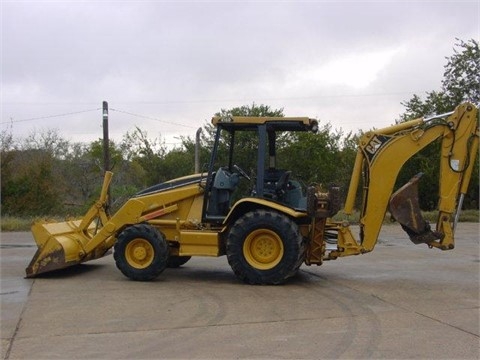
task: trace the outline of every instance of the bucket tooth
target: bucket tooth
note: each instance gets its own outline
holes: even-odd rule
[[[61,246],[55,246],[52,241],[50,244],[42,248],[39,248],[33,258],[29,265],[26,269],[26,277],[28,278],[33,277],[39,274],[48,272],[64,268],[73,265],[80,263],[78,262],[73,262],[67,263],[65,260],[65,252]]]
[[[420,173],[416,175],[407,183],[395,192],[391,197],[389,203],[389,210],[393,218],[400,223],[402,227],[407,233],[410,239],[414,244],[429,243],[435,240],[443,239],[443,234],[432,230],[428,222],[423,217],[420,210],[418,192],[418,181],[423,174]]]

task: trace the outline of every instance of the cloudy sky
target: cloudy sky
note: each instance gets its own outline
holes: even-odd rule
[[[117,140],[137,126],[147,131],[150,137],[164,139],[168,143],[176,143],[179,135],[191,136],[219,110],[255,103],[283,109],[286,116],[310,116],[345,131],[383,127],[393,123],[404,110],[401,103],[418,94],[440,89],[446,58],[452,55],[456,37],[465,40],[480,38],[480,4],[479,0],[463,1],[217,1],[43,1],[1,0],[2,75],[1,130],[9,130],[16,137],[24,137],[34,132],[55,129],[65,138],[74,142],[95,140],[102,137],[102,101],[108,101],[110,109],[110,137]]]

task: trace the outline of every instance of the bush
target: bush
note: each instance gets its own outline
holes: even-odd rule
[[[2,216],[1,219],[1,231],[3,232],[20,231],[29,231],[31,226],[34,221],[32,218],[21,218],[10,216]]]

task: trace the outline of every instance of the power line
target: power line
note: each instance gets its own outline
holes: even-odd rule
[[[305,96],[266,97],[256,97],[255,99],[243,98],[229,98],[207,99],[196,99],[184,100],[176,99],[161,101],[120,101],[124,104],[145,105],[168,105],[175,104],[218,103],[241,102],[248,102],[252,101],[256,103],[266,101],[277,101],[300,100],[310,100],[334,98],[346,98],[379,97],[383,97],[405,95],[427,92],[425,91],[419,90],[415,91],[381,92],[377,93],[373,92],[364,94],[329,94]]]
[[[13,119],[9,121],[0,122],[0,124],[16,123],[20,122],[33,121],[47,119],[51,118],[67,116],[79,114],[89,112],[101,110],[101,108],[95,108],[97,109],[81,110],[83,111],[72,112],[46,116],[30,118],[18,120],[13,120]]]
[[[308,100],[332,98],[354,98],[369,97],[394,96],[417,93],[413,91],[403,91],[401,92],[369,93],[367,94],[337,94],[290,97],[283,97],[261,98],[255,100],[258,101],[263,102],[268,101],[283,101]],[[134,104],[147,104],[156,105],[177,104],[200,103],[236,102],[242,101],[245,102],[249,100],[245,99],[202,99],[194,100],[178,100],[156,101],[149,101],[131,102]],[[96,109],[91,109],[73,112],[45,116],[14,120],[0,122],[0,125],[5,124],[41,120],[59,117],[74,115],[101,110],[101,108],[94,108]],[[134,113],[118,109],[109,108],[111,111],[115,111],[132,116],[156,121],[173,125],[189,128],[195,128],[197,127],[164,120],[149,116]]]
[[[137,114],[122,110],[110,108],[111,111],[114,111],[136,117],[152,120],[169,124],[173,125],[186,127],[189,128],[196,128],[196,127],[188,125],[186,125],[174,122],[162,120],[154,117],[138,114]]]
[[[67,116],[85,113],[95,111],[101,110],[101,108],[94,108],[96,109],[91,109],[73,112],[57,114],[37,117],[28,118],[17,120],[12,120],[0,122],[0,125],[14,123],[42,120],[47,119]],[[157,121],[178,126],[181,126],[189,128],[196,128],[193,126],[187,125],[169,121],[162,120],[154,117],[138,114],[118,109],[110,108],[110,110],[136,117]]]

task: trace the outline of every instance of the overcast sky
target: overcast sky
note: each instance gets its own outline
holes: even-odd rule
[[[110,137],[119,141],[126,132],[138,127],[147,131],[151,138],[162,138],[171,144],[179,134],[194,137],[195,131],[220,110],[254,103],[268,105],[274,109],[283,108],[285,116],[309,116],[346,131],[391,125],[405,109],[400,102],[409,100],[414,95],[440,89],[446,58],[452,55],[456,37],[465,40],[480,38],[480,1],[154,1],[2,1],[1,15],[2,65],[2,91],[1,130],[7,129],[16,137],[24,137],[35,131],[57,129],[60,135],[73,142],[88,142],[102,137],[102,101],[108,101],[110,109]]]

